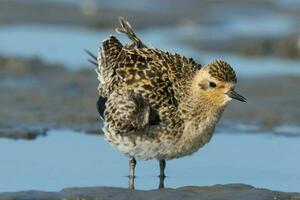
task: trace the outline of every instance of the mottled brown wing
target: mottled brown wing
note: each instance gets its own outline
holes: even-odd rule
[[[197,70],[201,69],[201,65],[196,63],[192,58],[187,58],[181,55],[174,53],[165,52],[158,49],[141,48],[139,49],[124,49],[125,54],[123,61],[119,63],[119,67],[117,69],[117,74],[129,85],[133,84],[136,85],[138,81],[145,85],[145,87],[153,90],[153,88],[158,89],[158,91],[162,92],[162,89],[167,90],[167,94],[173,96],[177,102],[181,100],[190,82],[193,78]]]
[[[184,56],[174,53],[165,52],[163,55],[164,55],[163,63],[167,65],[168,67],[168,76],[173,88],[175,96],[178,101],[181,101],[185,95],[191,80],[193,80],[193,78],[195,74],[201,67],[201,65],[196,63],[193,59],[194,58],[188,58]]]
[[[150,113],[150,118],[163,123],[176,123],[176,119],[173,117],[169,117],[176,115],[177,107],[179,102],[186,91],[186,86],[200,66],[193,61],[193,60],[179,55],[161,51],[157,49],[141,48],[123,47],[118,56],[115,64],[113,68],[114,71],[108,87],[110,91],[121,90],[128,90],[142,96],[149,105],[150,110],[154,111]],[[111,104],[119,104],[121,103],[117,101],[113,103],[113,98],[111,98]],[[124,114],[128,117],[128,110],[123,110]],[[113,106],[105,109],[109,109],[117,106]],[[115,112],[119,109],[113,111]]]
[[[175,123],[179,124],[176,115],[178,104],[185,92],[187,83],[191,80],[196,71],[199,67],[193,60],[177,54],[173,54],[156,49],[147,48],[134,33],[129,23],[120,17],[121,28],[116,29],[118,32],[125,33],[134,43],[124,46],[113,36],[104,41],[99,52],[99,77],[100,83],[98,89],[101,97],[98,102],[98,109],[101,116],[104,116],[107,128],[117,132],[126,132],[135,129],[140,129],[148,124],[153,125],[159,123],[166,124]]]
[[[120,87],[126,88],[133,91],[138,94],[142,95],[145,100],[149,103],[150,109],[154,111],[153,113],[157,113],[159,120],[163,123],[170,123],[170,116],[174,115],[176,111],[177,107],[177,101],[175,97],[173,88],[168,76],[168,67],[165,63],[164,65],[161,60],[157,59],[156,50],[154,49],[143,48],[137,49],[124,49],[123,61],[118,63],[117,74],[121,79],[120,83]],[[152,117],[152,114],[149,116]]]
[[[104,112],[104,116],[106,124],[106,129],[113,132],[118,133],[124,133],[128,132],[132,130],[138,130],[143,128],[149,124],[150,107],[147,101],[139,94],[135,93],[131,91],[120,89],[121,90],[116,90],[111,94],[107,100],[106,104],[106,108]]]

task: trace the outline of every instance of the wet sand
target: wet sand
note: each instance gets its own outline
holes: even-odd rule
[[[0,73],[1,79],[0,90],[2,94],[0,106],[1,111],[0,132],[1,136],[16,138],[26,138],[30,139],[35,135],[45,134],[46,130],[50,128],[55,128],[64,127],[91,132],[99,132],[101,124],[96,110],[97,90],[97,79],[92,66],[91,70],[73,71],[68,71],[61,66],[57,65],[47,65],[36,59],[31,60],[13,59],[0,59],[1,70]]]
[[[106,187],[97,187],[75,188],[67,188],[57,192],[29,191],[10,193],[0,193],[0,200],[23,200],[28,199],[51,200],[55,200],[64,199],[68,200],[79,199],[90,200],[94,199],[117,200],[146,199],[144,200],[153,199],[174,200],[181,199],[194,200],[198,199],[207,200],[212,200],[216,199],[229,200],[235,199],[252,200],[293,200],[300,199],[300,193],[287,193],[256,188],[248,185],[240,184],[230,184],[226,185],[219,185],[199,187],[200,186],[189,186],[173,189],[149,190],[150,191],[138,190],[131,190],[122,188]]]
[[[39,135],[45,135],[48,129],[59,128],[68,128],[85,131],[91,133],[100,133],[100,129],[102,125],[97,113],[95,104],[97,100],[97,87],[98,81],[92,65],[89,69],[83,69],[75,71],[65,69],[63,66],[52,64],[46,64],[37,59],[0,58],[1,69],[0,74],[1,78],[0,91],[2,95],[0,101],[0,108],[2,117],[0,119],[0,136],[3,137],[32,139]],[[239,80],[238,86],[237,90],[247,97],[248,103],[242,103],[233,101],[226,110],[219,126],[219,127],[238,128],[236,125],[240,123],[257,127],[255,131],[259,131],[264,130],[271,131],[278,126],[283,125],[289,125],[300,126],[299,118],[300,114],[299,105],[300,93],[298,92],[300,81],[299,77],[279,77],[274,77],[252,78]],[[293,134],[300,135],[300,133]]]

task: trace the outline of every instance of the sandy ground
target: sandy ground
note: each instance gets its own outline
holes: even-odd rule
[[[59,199],[72,200],[78,199],[87,200],[97,199],[114,200],[123,200],[142,199],[146,200],[150,199],[161,200],[178,200],[176,199],[196,200],[200,199],[205,200],[213,200],[217,199],[222,200],[231,200],[235,199],[252,200],[293,200],[300,199],[300,193],[287,193],[255,188],[251,186],[242,184],[230,184],[226,185],[218,185],[201,187],[191,186],[183,187],[175,189],[166,189],[145,191],[141,190],[131,190],[122,188],[104,187],[71,188],[64,189],[58,192],[27,191],[11,193],[0,193],[0,200],[23,200],[28,199],[51,200],[61,200]]]
[[[23,138],[32,139],[36,136],[45,134],[48,129],[55,128],[69,128],[94,133],[100,133],[101,121],[97,113],[95,105],[97,100],[97,87],[98,81],[92,66],[88,69],[76,71],[70,71],[58,65],[48,65],[36,59],[26,60],[22,59],[0,58],[0,93],[2,94],[0,100],[0,110],[1,114],[0,123],[0,136],[14,138]],[[299,105],[300,93],[296,91],[299,89],[300,80],[298,77],[272,77],[268,78],[260,78],[239,80],[238,90],[247,97],[248,103],[242,103],[233,101],[226,110],[219,126],[228,126],[227,120],[231,122],[230,128],[236,128],[235,124],[242,123],[248,125],[253,125],[257,126],[256,131],[266,130],[271,131],[276,127],[283,124],[300,126],[300,112]]]

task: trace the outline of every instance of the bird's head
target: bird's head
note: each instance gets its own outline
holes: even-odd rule
[[[220,60],[216,60],[211,63],[201,68],[196,74],[192,83],[192,91],[193,95],[196,95],[196,98],[203,99],[212,103],[216,105],[225,106],[230,100],[235,99],[239,101],[246,102],[245,98],[237,93],[234,89],[237,82],[236,76],[235,72],[229,64],[224,61]]]

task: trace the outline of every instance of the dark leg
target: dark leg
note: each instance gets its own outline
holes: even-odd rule
[[[160,160],[159,163],[160,169],[160,173],[159,177],[165,177],[165,171],[164,173],[166,165],[166,161],[164,160]]]
[[[135,171],[136,161],[134,157],[131,157],[129,160],[129,169],[130,167],[129,174],[129,189],[134,189],[134,183],[135,175]]]
[[[129,177],[133,177],[134,178],[135,177],[135,173],[136,159],[133,157],[131,157],[129,161],[129,165],[130,169],[129,173]]]
[[[164,187],[164,181],[165,177],[166,177],[164,172],[165,170],[166,165],[166,161],[165,160],[161,160],[159,161],[160,169],[160,174],[159,176],[160,180],[159,185],[159,189],[165,188]]]

